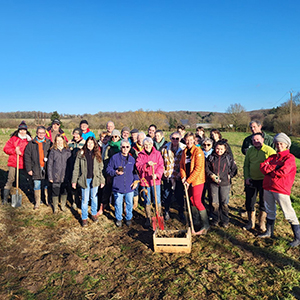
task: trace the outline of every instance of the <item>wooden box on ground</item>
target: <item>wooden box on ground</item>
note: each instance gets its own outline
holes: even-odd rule
[[[153,235],[154,252],[163,253],[190,253],[191,251],[192,238],[191,235],[191,230],[189,227],[188,230],[166,230],[160,231],[162,230],[156,230]]]

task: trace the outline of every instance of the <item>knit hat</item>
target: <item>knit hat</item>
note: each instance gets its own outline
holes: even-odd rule
[[[25,122],[26,121],[23,121],[19,124],[18,129],[19,130],[27,130],[27,126]]]
[[[138,129],[133,129],[129,132],[132,134],[133,133],[138,133],[139,132]]]
[[[82,130],[79,128],[75,128],[72,133],[73,135],[75,132],[77,133],[81,136],[79,137],[82,137]]]
[[[88,124],[88,121],[86,120],[81,120],[80,125],[85,124],[89,125]]]
[[[291,141],[289,137],[284,133],[279,133],[274,137],[273,142],[275,143],[277,142],[281,142],[286,144],[288,149],[289,149],[291,145]]]
[[[111,134],[111,136],[117,136],[121,138],[121,135],[119,130],[115,129],[114,129]]]
[[[52,126],[53,124],[57,124],[60,125],[60,121],[58,119],[54,119],[52,122]]]
[[[122,134],[124,131],[130,132],[130,131],[129,127],[123,127],[121,131]]]

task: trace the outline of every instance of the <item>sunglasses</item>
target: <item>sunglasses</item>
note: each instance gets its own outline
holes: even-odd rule
[[[174,138],[176,137],[172,137],[172,140],[179,140],[179,137]]]
[[[112,138],[118,138],[120,136],[112,136]]]
[[[203,146],[211,146],[211,144],[203,144]]]
[[[131,147],[129,146],[122,146],[122,148],[127,148],[127,149]]]

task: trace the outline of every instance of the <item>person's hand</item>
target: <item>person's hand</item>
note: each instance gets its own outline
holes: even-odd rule
[[[245,184],[247,185],[251,185],[251,181],[250,180],[252,179],[248,178],[245,180]]]
[[[149,161],[148,164],[149,166],[153,166],[157,164],[156,163],[152,161]]]
[[[138,184],[135,182],[134,181],[131,185],[131,189],[134,190],[135,190]]]
[[[157,179],[157,175],[155,174],[152,175],[152,176],[154,180]]]
[[[185,183],[186,179],[186,177],[185,177],[181,179],[183,184]]]
[[[75,189],[76,189],[76,183],[72,183],[72,188]]]
[[[34,174],[32,173],[34,172],[30,171],[27,173],[31,176]]]
[[[18,145],[15,150],[16,154],[18,155],[22,155],[22,151],[21,153],[20,148]]]
[[[53,180],[49,180],[49,182],[53,183]]]
[[[186,188],[188,189],[190,185],[186,180],[184,183],[183,183]]]
[[[123,175],[125,173],[122,171],[116,170],[116,174],[119,175]]]
[[[106,185],[102,183],[101,185],[100,183],[100,187],[101,189]]]

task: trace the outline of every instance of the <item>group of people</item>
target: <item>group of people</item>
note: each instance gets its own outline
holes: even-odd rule
[[[106,131],[102,132],[98,141],[85,119],[81,121],[79,127],[74,129],[72,140],[68,141],[63,131],[59,120],[54,120],[49,128],[37,126],[36,137],[32,138],[24,121],[19,126],[4,147],[4,151],[9,155],[8,164],[8,179],[3,192],[3,204],[7,203],[10,190],[15,179],[17,159],[19,162],[19,169],[32,179],[35,200],[34,209],[39,209],[42,200],[49,206],[48,187],[51,192],[51,202],[54,214],[60,209],[65,212],[68,197],[73,208],[81,207],[82,227],[88,226],[88,205],[91,200],[91,220],[97,223],[99,216],[113,204],[115,209],[116,226],[121,227],[124,219],[126,226],[131,226],[133,210],[137,208],[140,198],[144,203],[146,217],[144,227],[150,228],[153,207],[157,202],[157,212],[167,220],[171,218],[170,209],[173,196],[177,200],[179,220],[185,223],[184,204],[184,194],[187,194],[191,204],[195,235],[205,235],[211,226],[220,226],[227,228],[229,224],[229,203],[231,180],[237,173],[237,167],[230,146],[217,129],[212,129],[209,137],[205,137],[204,127],[198,127],[195,132],[185,132],[185,128],[182,124],[170,136],[170,142],[166,141],[162,130],[158,130],[154,124],[149,125],[147,136],[144,132],[126,127],[119,131],[110,120],[106,125]],[[242,152],[245,156],[244,170],[246,201],[248,220],[243,229],[250,230],[255,228],[255,210],[256,198],[259,193],[259,227],[262,232],[261,237],[272,237],[276,212],[276,202],[280,205],[287,220],[291,223],[294,236],[291,246],[298,246],[300,242],[300,229],[299,222],[291,204],[290,194],[296,171],[295,157],[289,152],[291,141],[287,135],[280,133],[273,138],[261,131],[261,124],[257,121],[251,121],[250,126],[252,134],[243,141]]]

